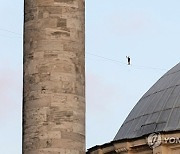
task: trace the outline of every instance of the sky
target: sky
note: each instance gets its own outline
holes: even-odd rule
[[[127,0],[86,0],[86,105],[86,144],[87,148],[100,144],[112,141],[118,130],[129,113],[137,102],[148,89],[167,71],[179,62],[180,41],[180,0]],[[0,88],[0,149],[2,154],[21,154],[22,112],[22,71],[23,43],[22,39],[23,23],[23,0],[10,0],[1,2],[0,9]],[[132,65],[128,67],[126,56],[130,56],[132,61]]]

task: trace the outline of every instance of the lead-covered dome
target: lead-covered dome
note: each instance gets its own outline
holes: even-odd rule
[[[114,139],[115,140],[130,139],[142,137],[142,136],[147,135],[154,132],[169,132],[173,131],[180,130],[180,63],[177,65],[169,71],[156,82],[148,92],[145,93],[145,94],[139,101],[130,113],[118,132]]]

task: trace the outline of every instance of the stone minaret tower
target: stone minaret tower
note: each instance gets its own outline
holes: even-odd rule
[[[85,154],[85,35],[85,7],[84,0],[25,0],[24,37],[24,80],[23,103],[23,154]]]

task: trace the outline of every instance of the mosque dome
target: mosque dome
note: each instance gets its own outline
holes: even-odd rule
[[[145,136],[152,133],[157,132],[165,133],[180,130],[180,63],[173,68],[160,78],[144,95],[135,106],[126,119],[122,125],[114,139],[114,141],[128,139],[134,139]]]

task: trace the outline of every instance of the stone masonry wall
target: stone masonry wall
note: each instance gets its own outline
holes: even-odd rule
[[[23,102],[23,154],[85,154],[85,35],[84,19],[85,7],[84,0],[25,0],[24,35],[24,79]]]

